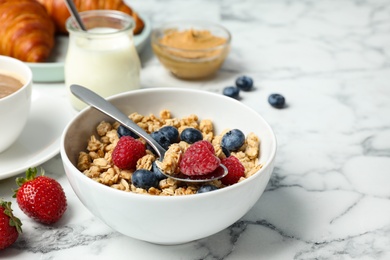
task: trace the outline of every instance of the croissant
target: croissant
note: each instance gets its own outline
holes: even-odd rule
[[[54,40],[55,28],[51,19],[43,6],[34,0],[0,0],[0,19],[1,23],[0,30],[0,54],[13,57],[26,62],[43,62],[48,58],[54,46]]]
[[[133,31],[135,35],[141,33],[144,27],[144,23],[142,19],[122,0],[73,0],[74,4],[76,8],[79,12],[91,10],[105,9],[121,11],[131,16],[135,21],[135,27]],[[49,14],[52,18],[55,24],[58,33],[67,34],[66,25],[66,21],[70,14],[68,10],[64,0],[35,0],[42,4],[46,9]]]

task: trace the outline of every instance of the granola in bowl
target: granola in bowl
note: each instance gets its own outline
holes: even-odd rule
[[[217,189],[223,188],[229,186],[222,181],[218,180],[207,183],[200,184],[177,181],[171,178],[164,178],[160,180],[156,186],[147,188],[138,187],[133,183],[132,178],[134,171],[142,169],[152,171],[154,162],[157,162],[162,170],[167,173],[174,173],[180,171],[180,161],[183,155],[192,144],[185,141],[181,140],[170,145],[166,153],[162,162],[158,161],[156,156],[150,149],[146,149],[146,154],[137,160],[135,169],[124,169],[119,167],[114,163],[112,158],[113,152],[119,141],[118,129],[121,125],[117,122],[112,123],[105,121],[101,121],[96,127],[96,134],[92,134],[84,151],[80,151],[77,164],[77,168],[85,175],[95,181],[110,187],[128,192],[153,195],[166,196],[188,195],[198,193],[200,188],[205,185],[211,185]],[[171,126],[177,129],[180,135],[187,128],[199,130],[203,140],[210,142],[214,148],[215,156],[223,161],[227,157],[226,153],[223,149],[222,142],[223,136],[232,129],[226,129],[216,135],[213,123],[210,119],[200,119],[197,115],[193,114],[180,118],[173,117],[170,110],[161,110],[159,117],[153,114],[147,115],[142,115],[138,113],[129,114],[129,118],[150,134],[157,131],[166,126]],[[263,165],[259,162],[260,144],[260,140],[258,136],[252,132],[245,135],[245,139],[240,147],[229,152],[229,156],[236,157],[243,167],[243,175],[236,182],[240,182],[250,177],[261,169]],[[143,142],[147,148],[146,142],[140,137],[139,141]]]

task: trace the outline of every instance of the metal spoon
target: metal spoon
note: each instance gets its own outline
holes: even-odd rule
[[[107,115],[117,121],[124,126],[136,134],[144,139],[155,151],[159,157],[159,160],[162,161],[166,152],[166,150],[154,140],[151,136],[113,105],[102,97],[94,92],[84,87],[74,84],[70,86],[71,92],[78,98],[87,104],[93,107]],[[166,174],[160,169],[162,173],[166,176],[180,181],[193,182],[206,182],[211,181],[222,178],[227,175],[228,171],[224,165],[220,164],[220,166],[214,171],[208,174],[204,175],[199,175],[189,176],[181,173],[177,174]]]
[[[71,0],[65,0],[66,5],[71,15],[74,19],[77,25],[81,30],[86,31],[86,28],[82,21],[82,20],[75,6],[73,1]]]

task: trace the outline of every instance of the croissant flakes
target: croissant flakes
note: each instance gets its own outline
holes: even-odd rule
[[[0,54],[13,57],[26,62],[43,62],[48,58],[54,46],[54,39],[55,27],[53,22],[42,5],[34,0],[0,0],[0,19],[1,23],[0,30]]]

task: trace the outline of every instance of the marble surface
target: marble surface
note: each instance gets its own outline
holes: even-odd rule
[[[230,30],[233,37],[231,53],[223,67],[215,78],[205,81],[183,81],[174,78],[161,66],[148,46],[141,55],[142,62],[141,83],[143,87],[173,87],[198,88],[221,93],[224,87],[232,84],[239,75],[250,75],[255,81],[255,90],[241,93],[241,101],[259,112],[272,126],[278,138],[278,151],[275,170],[266,191],[256,204],[244,217],[228,228],[210,237],[182,245],[162,246],[138,241],[115,232],[89,213],[74,194],[64,174],[60,156],[56,156],[42,165],[48,175],[60,181],[67,195],[69,206],[63,218],[53,226],[40,225],[27,218],[19,209],[11,195],[15,185],[14,176],[0,181],[0,196],[14,202],[14,211],[23,221],[24,233],[13,246],[0,252],[0,259],[200,259],[210,260],[257,259],[390,259],[390,32],[390,0],[271,1],[239,0],[182,0],[131,0],[133,8],[149,18],[154,26],[166,21],[181,19],[204,19],[220,23]],[[65,99],[64,83],[38,84],[34,86],[35,93],[49,90],[53,98]],[[266,102],[270,93],[282,93],[286,98],[288,105],[285,109],[274,109]]]

